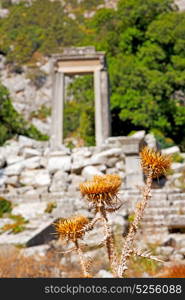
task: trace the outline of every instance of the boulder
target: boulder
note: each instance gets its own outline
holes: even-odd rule
[[[174,147],[170,147],[166,149],[162,149],[162,154],[172,155],[175,154],[179,154],[180,152],[180,148],[177,146],[172,146]]]
[[[22,172],[20,178],[20,183],[26,185],[30,185],[35,187],[46,186],[50,185],[51,181],[51,179],[48,171],[43,169],[39,169],[41,170],[27,170]]]
[[[68,179],[69,179],[71,183],[70,184],[70,188],[71,190],[71,185],[75,190],[79,190],[79,186],[84,180],[85,179],[81,176],[74,174],[70,174],[72,175],[69,175]]]
[[[133,136],[131,137],[142,139],[145,137],[145,133],[147,133],[143,130],[139,131],[138,131],[130,136]]]
[[[73,162],[71,166],[71,170],[73,173],[80,174],[82,169],[86,166],[90,164],[90,160],[88,159],[83,158],[85,157],[78,157],[78,159],[74,160],[73,158]]]
[[[109,150],[108,150],[95,154],[91,157],[90,162],[91,165],[106,164],[108,159],[111,157],[119,157],[122,153],[122,149],[120,148],[114,148]]]
[[[18,185],[18,176],[7,176],[6,180],[5,181],[6,184],[16,186]]]
[[[110,168],[115,167],[115,166],[119,159],[118,157],[112,157],[108,159],[107,158],[106,165],[106,166]]]
[[[49,189],[50,192],[56,192],[65,191],[67,188],[67,182],[68,174],[63,171],[57,171],[54,175],[52,179],[52,181],[51,185]]]
[[[177,163],[175,162],[171,164],[171,170],[178,173],[179,172],[183,172],[181,171],[185,170],[185,163]]]
[[[6,168],[5,169],[4,173],[8,176],[16,176],[20,175],[21,172],[24,168],[24,161],[22,161],[24,160],[20,161],[11,165]]]
[[[96,167],[92,166],[87,166],[83,169],[82,174],[82,176],[86,179],[88,180],[93,178],[93,176],[98,175],[103,175],[103,173],[99,171]]]
[[[41,159],[42,158],[35,156],[37,157],[32,157],[27,159],[23,161],[24,167],[27,169],[36,169],[40,167]]]
[[[160,246],[162,247],[158,247],[157,250],[157,254],[161,255],[166,257],[167,255],[167,257],[173,253],[174,252],[174,248],[170,246]]]
[[[6,160],[8,165],[11,165],[16,163],[19,162],[23,161],[23,157],[16,155],[11,155],[7,156]]]
[[[28,148],[24,148],[23,151],[23,153],[22,154],[25,159],[37,156],[40,156],[41,154],[41,152],[35,149]]]
[[[124,171],[125,169],[125,163],[124,165],[123,161],[118,161],[115,165],[116,169],[118,169],[120,171]]]
[[[43,214],[45,210],[47,205],[46,202],[31,202],[29,203],[22,203],[14,207],[12,211],[12,214],[19,215],[23,216],[24,218],[29,220],[30,219],[34,219],[39,216],[43,215]]]
[[[33,118],[31,122],[32,122],[32,123],[38,130],[44,134],[48,135],[48,134],[50,131],[50,124],[47,124],[49,123],[36,118]]]
[[[70,171],[71,167],[71,157],[69,156],[60,156],[62,157],[58,156],[59,157],[55,156],[53,156],[55,157],[50,157],[48,160],[48,169],[50,173],[53,173],[59,170],[64,171]]]
[[[148,133],[145,137],[144,140],[148,147],[151,148],[156,149],[154,150],[159,150],[159,148],[160,148],[158,143],[155,137],[152,133]]]
[[[0,187],[2,187],[5,183],[7,179],[7,177],[4,173],[4,169],[0,169]]]
[[[0,168],[3,168],[5,166],[6,162],[6,160],[4,156],[0,153]]]

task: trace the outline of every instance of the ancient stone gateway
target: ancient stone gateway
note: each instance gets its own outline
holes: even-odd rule
[[[62,54],[55,54],[52,56],[53,60],[53,78],[52,111],[51,141],[51,148],[56,149],[63,144],[63,123],[64,105],[65,75],[93,74],[94,76],[95,106],[95,131],[96,145],[99,146],[104,142],[106,138],[110,136],[110,114],[109,103],[108,80],[108,74],[105,60],[105,56],[104,52],[96,52],[94,47],[79,47],[77,48],[65,48]]]

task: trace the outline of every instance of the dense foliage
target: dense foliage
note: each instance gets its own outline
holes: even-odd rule
[[[179,12],[171,0],[120,0],[117,10],[109,9],[100,9],[90,18],[84,18],[84,11],[95,9],[96,3],[101,5],[102,1],[82,1],[80,5],[75,0],[65,1],[64,8],[59,1],[51,2],[47,0],[37,0],[29,7],[23,4],[10,7],[9,17],[0,21],[0,51],[6,54],[8,61],[20,64],[31,61],[35,52],[46,54],[61,50],[63,46],[95,45],[96,49],[106,51],[109,69],[111,86],[111,106],[113,135],[128,134],[131,130],[142,129],[157,132],[173,139],[185,152],[185,36],[184,32],[185,24],[185,12]],[[73,98],[66,109],[65,135],[69,130],[77,132],[85,138],[88,144],[93,143],[94,129],[91,80],[78,78],[71,87]],[[71,11],[75,19],[68,16],[66,9]],[[81,91],[85,91],[85,97]]]
[[[6,88],[0,84],[0,145],[4,143],[7,139],[12,137],[16,134],[19,134],[28,136],[28,137],[40,140],[46,140],[49,138],[48,137],[42,134],[31,124],[24,120],[22,116],[15,110],[13,106],[8,92]]]
[[[78,76],[73,82],[69,84],[68,89],[68,96],[70,100],[65,104],[64,111],[64,137],[70,136],[78,139],[82,139],[88,147],[95,144],[94,112],[93,97],[94,99],[93,86],[93,79],[92,75],[87,75],[85,76]]]
[[[1,35],[0,46],[1,52],[6,53],[8,62],[15,62],[19,64],[22,64],[28,61],[37,50],[45,54],[50,54],[53,52],[61,50],[61,46],[69,46],[75,43],[79,40],[81,31],[77,29],[77,24],[70,18],[66,15],[60,1],[56,1],[52,2],[48,0],[38,0],[33,2],[31,6],[25,4],[24,2],[18,5],[14,5],[10,6],[10,12],[7,18],[0,21],[0,37]]]

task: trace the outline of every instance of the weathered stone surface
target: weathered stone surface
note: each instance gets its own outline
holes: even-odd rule
[[[16,186],[18,185],[18,176],[7,176],[6,181],[5,179],[6,184]]]
[[[41,159],[40,157],[33,157],[29,158],[23,161],[24,167],[26,169],[38,169],[40,167],[40,163]]]
[[[110,168],[115,167],[117,162],[118,162],[119,158],[117,157],[113,157],[106,160],[106,166]]]
[[[54,175],[52,179],[52,182],[50,188],[49,187],[50,192],[56,192],[65,191],[67,188],[67,182],[68,174],[63,171],[57,171]]]
[[[68,180],[70,180],[71,184],[70,182],[70,186],[71,186],[75,189],[79,190],[79,186],[83,181],[84,183],[84,178],[81,176],[73,174],[71,174],[70,176],[69,174]]]
[[[185,170],[185,163],[177,163],[175,162],[171,164],[171,169],[175,172],[183,172],[181,171]]]
[[[144,139],[145,142],[149,148],[152,148],[156,150],[159,150],[160,146],[159,148],[159,145],[156,140],[155,136],[151,133],[150,133],[146,135]]]
[[[98,165],[96,166],[97,168],[100,172],[105,173],[107,168],[106,165]]]
[[[178,193],[178,192],[174,194],[173,193],[169,193],[168,198],[170,201],[173,201],[173,204],[175,200],[185,200],[185,193]]]
[[[184,255],[183,255],[179,253],[175,253],[170,256],[170,260],[175,261],[175,262],[178,261],[182,261],[184,259]]]
[[[64,156],[60,157],[54,156],[55,157],[50,157],[48,160],[48,168],[49,172],[53,173],[59,170],[66,171],[70,171],[71,167],[71,157],[69,156]]]
[[[24,158],[26,159],[29,158],[36,156],[41,156],[41,152],[35,149],[29,148],[24,148],[23,150],[23,154],[22,152]]]
[[[7,177],[4,173],[4,169],[0,169],[0,187],[2,187],[5,183],[7,179]]]
[[[158,247],[157,249],[157,253],[163,256],[167,256],[167,257],[173,253],[174,249],[173,247],[168,246],[164,247],[165,246],[161,247]]]
[[[14,207],[12,211],[12,214],[19,215],[19,214],[23,216],[25,219],[30,220],[28,219],[33,219],[37,217],[42,216],[46,208],[47,204],[46,202],[33,202],[31,203],[25,203],[19,204],[19,205]],[[30,226],[28,223],[28,227]]]
[[[23,161],[23,157],[16,155],[9,155],[8,157],[7,155],[6,161],[8,165],[11,165],[15,163]]]
[[[168,216],[167,221],[168,226],[172,228],[185,228],[185,215],[180,215],[182,214],[176,215],[172,215],[172,214]],[[185,205],[184,203],[183,205]]]
[[[125,137],[121,136],[123,137],[111,137],[106,140],[106,144],[115,146],[120,147],[122,148],[123,152],[123,153],[128,154],[138,154],[141,146],[143,145],[143,139],[139,138],[131,137],[133,136]]]
[[[106,174],[117,174],[117,169],[115,168],[109,168],[106,170]]]
[[[89,180],[87,179],[92,179],[93,176],[98,175],[103,175],[103,173],[99,171],[96,167],[92,166],[88,166],[84,168],[82,172],[82,176],[86,179]]]
[[[125,165],[123,161],[118,161],[115,166],[119,171],[124,171],[125,169]]]
[[[112,272],[111,274],[110,272],[103,269],[101,269],[96,275],[95,277],[98,278],[113,278]]]
[[[90,163],[89,159],[85,159],[84,157],[78,157],[77,159],[73,159],[73,162],[71,166],[71,170],[73,173],[80,174],[82,169],[86,166],[90,164]]]
[[[27,170],[22,172],[20,178],[20,183],[26,185],[31,185],[35,187],[46,186],[47,186],[51,183],[51,179],[48,171],[43,169],[44,170],[40,169],[42,170]]]
[[[162,149],[162,153],[164,154],[171,155],[175,154],[180,153],[180,148],[177,146],[172,146],[174,147],[170,147],[166,149]]]
[[[115,148],[101,152],[97,154],[95,154],[91,157],[90,162],[91,165],[104,164],[106,164],[107,160],[111,157],[118,157],[122,154],[122,150],[119,148]]]
[[[15,176],[20,175],[21,172],[24,168],[24,161],[22,161],[24,160],[20,161],[7,167],[6,169],[5,167],[4,173],[5,175],[10,176]]]
[[[0,168],[3,168],[5,166],[6,160],[4,156],[0,153]]]
[[[131,137],[142,139],[144,139],[145,135],[146,132],[143,130],[139,131],[137,131],[137,132],[131,135]]]
[[[138,185],[142,185],[143,183],[143,174],[141,169],[140,162],[138,156],[134,155],[130,156],[126,156],[125,161],[126,182],[126,187],[129,188],[134,188]]]
[[[28,247],[37,245],[44,244],[55,238],[54,232],[55,232],[54,228],[53,223],[57,219],[53,219],[51,217],[48,221],[48,219],[44,220],[40,220],[35,225],[32,230],[28,229],[26,229],[23,231],[17,234],[11,234],[8,232],[1,234],[0,239],[0,244],[12,244],[16,245],[16,244],[20,245],[29,246]],[[30,222],[26,225],[27,227],[29,223],[30,228],[33,221],[30,220]]]
[[[50,248],[50,245],[38,245],[40,246],[35,246],[23,249],[22,248],[20,252],[23,256],[27,257],[32,256],[38,256],[36,257],[40,256],[43,257],[41,256],[46,256],[46,255]]]

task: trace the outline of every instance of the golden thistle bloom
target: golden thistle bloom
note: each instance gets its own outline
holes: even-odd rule
[[[147,175],[151,174],[152,178],[156,178],[166,174],[166,172],[170,169],[171,161],[171,156],[162,154],[159,152],[152,149],[147,148],[149,147],[144,147],[141,152],[140,155],[141,161],[141,165],[145,174]]]
[[[107,174],[109,175],[98,176],[94,176],[93,180],[92,181],[88,181],[84,183],[80,184],[80,190],[83,196],[86,196],[88,200],[95,202],[99,201],[99,200],[104,202],[108,205],[112,204],[112,200],[117,199],[117,194],[121,184],[121,180],[120,176],[111,174]]]
[[[86,217],[82,216],[75,216],[68,219],[63,219],[65,220],[60,219],[57,223],[54,224],[55,226],[56,231],[60,237],[64,239],[76,241],[78,238],[82,238],[85,232],[85,229],[83,232],[84,227],[89,223],[89,221]]]

